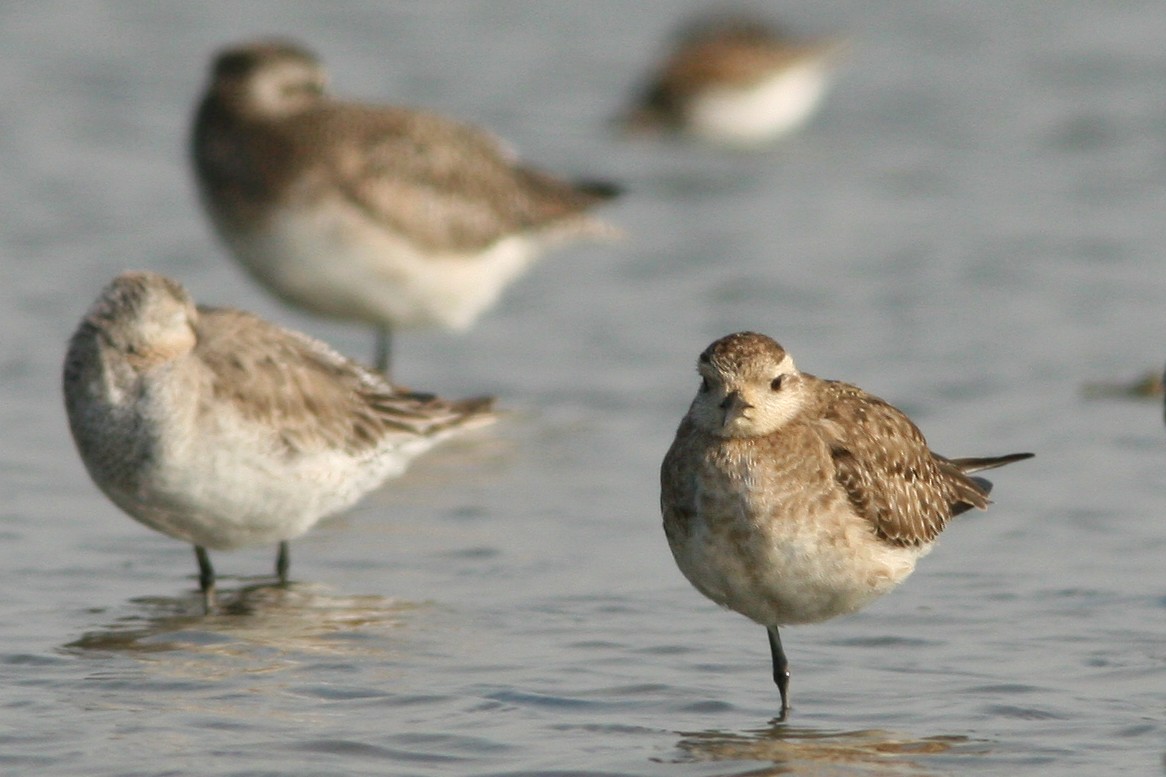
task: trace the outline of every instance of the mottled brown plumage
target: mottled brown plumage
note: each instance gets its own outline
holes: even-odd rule
[[[842,43],[836,40],[799,41],[765,21],[750,18],[712,16],[693,20],[676,36],[669,53],[640,92],[625,121],[633,129],[686,130],[703,137],[724,142],[759,142],[780,136],[804,122],[815,109],[825,89],[828,71]]]
[[[746,332],[724,337],[708,347],[697,360],[702,385],[679,429],[661,469],[661,503],[666,535],[681,572],[705,595],[769,628],[776,678],[786,710],[788,673],[777,630],[780,625],[814,622],[857,610],[904,580],[953,516],[972,508],[986,508],[990,483],[968,474],[1031,457],[1031,453],[978,459],[947,459],[932,452],[918,428],[896,408],[852,385],[800,372],[782,346],[764,335]]]
[[[219,233],[240,263],[270,290],[288,302],[326,316],[375,324],[387,340],[388,328],[435,325],[464,330],[546,246],[566,237],[613,233],[586,212],[617,193],[610,184],[572,184],[518,162],[492,135],[426,111],[342,101],[327,95],[325,70],[311,51],[291,42],[261,41],[225,49],[214,61],[209,85],[196,113],[192,137],[192,157],[203,203]]]
[[[210,206],[227,222],[242,222],[252,214],[266,215],[272,208],[340,193],[369,216],[425,249],[459,254],[480,251],[510,233],[572,217],[606,199],[598,188],[578,187],[519,164],[487,133],[424,111],[337,101],[320,92],[297,112],[275,114],[246,111],[245,85],[284,58],[311,73],[321,65],[305,51],[289,45],[267,44],[222,55],[241,61],[225,75],[219,67],[195,118],[194,160]]]
[[[741,18],[716,18],[692,23],[677,36],[673,52],[660,69],[655,91],[662,109],[671,111],[693,91],[711,83],[741,86],[755,84],[770,75],[774,69],[784,67],[819,49],[822,43],[798,42],[781,30],[755,19]]]
[[[988,486],[969,478],[952,462],[930,451],[922,434],[910,420],[894,407],[854,386],[834,381],[818,381],[822,420],[839,432],[830,447],[835,479],[845,490],[856,513],[871,522],[878,537],[894,543],[919,546],[933,541],[943,529],[950,518],[973,507],[986,509]]]

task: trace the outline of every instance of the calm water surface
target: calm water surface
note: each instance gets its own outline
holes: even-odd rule
[[[1166,16],[1157,2],[777,3],[771,11],[805,33],[849,32],[854,45],[824,111],[802,135],[755,155],[617,138],[606,123],[691,2],[112,3],[44,1],[0,8],[0,516],[0,772],[49,775],[462,774],[1163,774],[1166,745],[1166,435],[1157,403],[1083,400],[1083,382],[1133,377],[1163,362],[1166,285]],[[563,250],[535,268],[469,336],[422,333],[401,337],[398,374],[414,386],[451,395],[494,392],[513,413],[504,423],[432,453],[405,476],[294,544],[291,588],[265,588],[274,548],[216,556],[229,607],[200,618],[191,549],[128,521],[90,485],[68,438],[57,382],[65,340],[101,286],[122,268],[151,268],[181,278],[200,300],[249,308],[364,358],[373,346],[366,332],[305,317],[277,305],[227,260],[198,213],[184,157],[185,128],[212,49],[243,37],[277,32],[318,48],[343,94],[431,107],[489,127],[547,168],[623,181],[629,194],[607,214],[628,233],[621,243]],[[746,327],[774,334],[809,372],[855,381],[911,412],[937,449],[957,456],[1035,450],[1039,458],[999,472],[991,511],[960,520],[902,589],[852,618],[786,631],[795,713],[779,726],[763,628],[705,602],[675,571],[658,523],[656,468],[695,387],[693,359],[712,338]]]

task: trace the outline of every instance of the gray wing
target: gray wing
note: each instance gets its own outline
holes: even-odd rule
[[[338,186],[374,220],[387,224],[424,248],[451,251],[480,251],[508,234],[578,217],[589,208],[615,195],[616,188],[600,184],[576,185],[520,164],[488,133],[424,112],[343,104],[340,110],[322,116],[326,122],[344,122],[337,126],[320,128],[326,137],[344,136],[348,141],[339,148]]]
[[[321,342],[280,328],[239,310],[199,307],[196,353],[209,370],[214,403],[229,403],[241,417],[273,432],[274,442],[295,453],[337,448],[353,454],[373,449],[393,438],[403,440],[437,434],[450,428],[492,419],[491,400],[480,399],[452,402],[394,387],[375,373],[343,357]]]

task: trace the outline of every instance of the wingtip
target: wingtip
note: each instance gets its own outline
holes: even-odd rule
[[[460,400],[455,404],[460,413],[460,417],[457,426],[463,430],[474,429],[491,425],[500,420],[505,413],[496,407],[496,397],[483,395]]]
[[[585,180],[574,181],[575,188],[580,192],[602,201],[610,200],[623,195],[626,190],[624,186],[610,181],[598,180]]]
[[[999,456],[974,458],[962,458],[950,460],[965,474],[969,474],[985,470],[996,468],[1027,459],[1033,458],[1036,454],[1029,452],[1023,452]]]
[[[459,400],[458,404],[461,409],[468,414],[479,414],[492,413],[496,412],[495,408],[496,398],[492,396],[483,395]]]

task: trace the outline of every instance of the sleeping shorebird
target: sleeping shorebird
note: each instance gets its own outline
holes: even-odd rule
[[[836,39],[804,41],[794,39],[758,20],[714,17],[699,19],[681,31],[672,51],[639,95],[623,121],[631,131],[670,130],[729,145],[750,146],[774,140],[800,127],[816,111],[828,87],[843,42]]]
[[[778,633],[779,626],[817,622],[856,611],[902,582],[930,549],[949,519],[967,510],[987,507],[990,482],[969,474],[1032,457],[1028,452],[988,458],[948,459],[932,452],[918,428],[899,410],[855,386],[800,372],[784,349],[767,336],[744,331],[715,341],[698,358],[701,385],[662,464],[661,501],[665,532],[678,567],[694,587],[716,603],[739,612],[768,629],[775,681],[781,696],[781,720],[789,711],[789,668]]]
[[[72,435],[91,478],[118,507],[146,526],[194,545],[206,609],[214,605],[214,573],[206,551],[278,542],[277,576],[287,581],[289,540],[306,533],[319,519],[347,508],[386,479],[402,473],[410,460],[443,438],[494,421],[489,398],[453,402],[402,390],[321,343],[240,311],[198,306],[176,281],[150,272],[127,272],[106,286],[72,336],[64,364],[63,391]]]
[[[266,41],[226,49],[214,59],[208,86],[193,123],[192,156],[202,201],[218,233],[242,267],[283,300],[323,316],[372,324],[378,331],[376,364],[383,372],[389,367],[391,330],[433,325],[459,331],[467,329],[546,248],[577,237],[611,237],[618,232],[589,215],[588,210],[618,193],[609,183],[569,183],[518,162],[499,142],[483,131],[422,111],[341,101],[326,95],[326,71],[311,51],[290,42]]]

